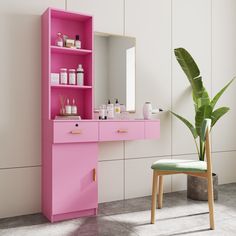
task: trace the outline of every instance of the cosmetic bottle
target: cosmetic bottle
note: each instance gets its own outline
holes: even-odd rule
[[[69,69],[69,84],[71,85],[75,85],[76,83],[76,78],[75,69]]]
[[[61,68],[60,71],[60,80],[61,84],[67,84],[67,69],[65,68]]]
[[[66,106],[65,107],[65,111],[67,115],[70,115],[72,112],[72,108],[70,104],[68,97],[67,99]]]
[[[63,47],[63,38],[62,33],[58,32],[57,35],[57,37],[55,41],[55,45],[59,47]]]
[[[120,106],[118,99],[116,99],[115,106],[114,105],[115,115],[118,119],[121,111]]]
[[[106,105],[103,105],[99,107],[99,119],[102,120],[106,120],[107,118],[107,112]]]
[[[73,99],[72,102],[71,110],[71,114],[76,115],[77,115],[77,107],[75,103],[75,99]]]
[[[75,47],[78,49],[82,48],[81,47],[80,35],[79,37],[79,35],[76,35],[75,43]]]
[[[79,86],[83,86],[84,84],[84,71],[81,64],[79,64],[77,70],[77,85]]]
[[[114,117],[114,104],[111,104],[110,99],[108,100],[107,111],[107,118],[109,119],[113,119]]]

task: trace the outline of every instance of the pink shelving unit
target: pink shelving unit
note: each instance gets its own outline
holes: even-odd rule
[[[160,124],[159,120],[148,121],[140,120],[109,120],[105,121],[95,120],[93,116],[94,81],[93,76],[93,17],[88,15],[49,8],[45,12],[42,16],[42,213],[52,222],[85,216],[96,215],[98,206],[98,185],[97,181],[98,145],[99,142],[146,139],[158,139],[160,135]],[[52,85],[49,78],[51,73],[58,73],[60,68],[77,68],[77,64],[82,64],[85,72],[85,82],[84,86],[71,85]],[[60,108],[60,99],[61,94],[71,100],[75,98],[77,102],[78,110],[82,120],[58,120],[54,117],[59,114]],[[72,38],[79,33],[82,44],[82,49],[59,48],[54,45],[55,39],[57,32],[62,32]]]
[[[78,108],[79,115],[84,119],[92,119],[93,117],[93,61],[93,21],[92,16],[59,10],[49,8],[44,14],[42,18],[43,34],[43,78],[43,86],[45,91],[43,95],[45,98],[42,102],[47,103],[47,108],[44,112],[44,117],[53,120],[60,110],[60,95],[64,96],[70,99],[70,101],[74,98],[76,101]],[[84,77],[84,86],[82,87],[66,85],[50,85],[50,73],[60,73],[60,68],[77,69],[78,64],[82,64],[85,72]],[[59,47],[55,46],[56,36],[58,32],[61,32],[69,37],[74,39],[76,34],[80,35],[80,39],[82,43],[82,49],[74,49],[63,47]]]

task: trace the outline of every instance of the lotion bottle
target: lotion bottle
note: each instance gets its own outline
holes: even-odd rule
[[[114,104],[111,104],[110,99],[108,100],[107,111],[107,118],[109,119],[113,119],[114,117]]]
[[[117,98],[115,104],[114,108],[115,112],[115,116],[118,118],[120,114],[121,111],[120,106],[118,99]]]
[[[77,70],[77,85],[79,86],[83,86],[84,84],[84,71],[81,64],[79,64]]]

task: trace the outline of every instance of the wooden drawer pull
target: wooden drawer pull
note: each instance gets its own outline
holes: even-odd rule
[[[82,132],[81,130],[73,130],[69,133],[74,134],[78,135],[83,133]]]
[[[96,169],[94,167],[93,172],[93,181],[96,182],[97,178],[96,173]]]
[[[119,129],[118,128],[117,133],[128,133],[128,130],[124,129]]]

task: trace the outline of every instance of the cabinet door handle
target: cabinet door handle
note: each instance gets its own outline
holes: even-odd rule
[[[128,130],[126,129],[119,129],[118,128],[117,133],[128,133]]]
[[[83,133],[82,132],[81,130],[73,130],[69,133],[74,134],[78,135]]]
[[[93,180],[95,183],[97,179],[96,172],[96,168],[94,168],[93,171]]]

